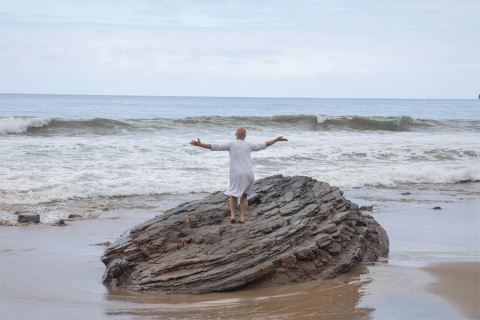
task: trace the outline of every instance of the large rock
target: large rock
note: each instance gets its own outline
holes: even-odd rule
[[[386,232],[370,215],[361,213],[356,205],[345,199],[339,189],[305,176],[285,177],[278,175],[257,181],[249,202],[246,223],[230,224],[229,199],[221,192],[214,193],[203,199],[182,204],[127,231],[106,249],[101,259],[107,267],[103,277],[104,282],[134,290],[150,290],[166,293],[201,293],[230,290],[237,288],[264,287],[320,279],[332,278],[353,268],[361,261],[376,261],[380,257],[387,257],[389,244]]]

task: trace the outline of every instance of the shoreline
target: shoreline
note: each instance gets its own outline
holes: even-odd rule
[[[260,319],[322,318],[355,319],[368,317],[373,319],[394,318],[464,318],[479,317],[472,305],[457,302],[464,296],[459,293],[453,296],[441,288],[460,281],[456,276],[464,265],[479,265],[480,253],[478,242],[479,229],[478,202],[463,203],[438,203],[443,207],[440,211],[419,207],[405,208],[398,211],[382,213],[373,211],[372,215],[385,229],[390,238],[390,258],[383,262],[362,265],[348,273],[324,282],[311,282],[263,289],[183,296],[133,292],[120,288],[112,288],[103,284],[101,278],[105,268],[99,259],[105,248],[96,244],[112,242],[126,230],[152,217],[154,213],[146,210],[126,211],[109,211],[94,219],[72,221],[68,227],[28,227],[22,228],[0,227],[0,307],[3,319],[129,319],[133,317],[140,319],[159,316],[175,319],[216,317],[238,319],[249,317]],[[478,292],[465,293],[478,301]],[[466,290],[460,284],[457,289]]]

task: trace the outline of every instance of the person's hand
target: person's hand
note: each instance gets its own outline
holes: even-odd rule
[[[276,138],[276,141],[289,141],[285,138],[283,138],[283,136],[280,136]]]
[[[201,144],[201,142],[199,138],[198,138],[197,142],[196,140],[193,140],[189,143],[192,145],[196,146],[200,146]]]

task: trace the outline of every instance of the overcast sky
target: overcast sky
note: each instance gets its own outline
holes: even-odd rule
[[[0,0],[0,93],[106,94],[123,95],[298,97],[353,98],[477,98],[480,91],[480,0],[474,0],[309,0],[219,0],[215,1],[191,0],[154,1],[142,0],[31,0]]]

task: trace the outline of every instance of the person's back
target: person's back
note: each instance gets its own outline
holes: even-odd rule
[[[230,161],[230,183],[228,188],[224,193],[230,196],[231,222],[236,222],[235,215],[237,203],[237,198],[240,198],[240,212],[241,210],[240,222],[243,223],[248,204],[247,197],[252,191],[254,183],[254,174],[251,162],[251,152],[262,150],[278,141],[288,141],[281,136],[264,143],[250,143],[245,141],[246,135],[246,130],[242,127],[238,127],[236,134],[236,140],[221,144],[202,144],[199,138],[198,141],[192,140],[189,144],[196,146],[206,148],[212,151],[229,151]]]
[[[258,151],[262,150],[266,148],[266,143],[252,143],[241,139],[237,139],[223,144],[211,144],[211,151],[229,151],[230,161],[230,172],[233,167],[240,168],[252,168],[251,161],[251,151]]]
[[[252,191],[254,183],[254,175],[253,168],[251,164],[251,152],[265,149],[267,147],[266,143],[250,143],[242,139],[239,139],[222,144],[211,144],[211,151],[229,151],[230,161],[230,181],[229,188],[224,193],[229,196],[241,199],[244,195],[248,195]]]
[[[232,162],[238,167],[247,168],[252,168],[251,161],[251,151],[250,143],[244,140],[239,139],[232,142],[229,152],[230,156],[230,170],[232,170]]]

